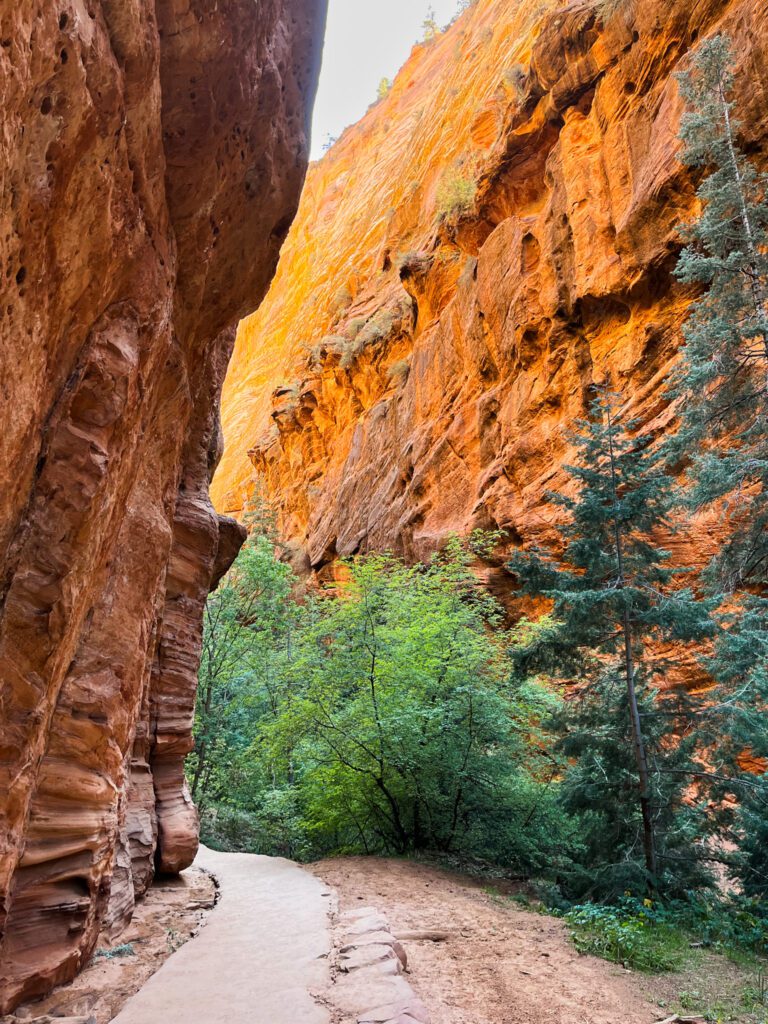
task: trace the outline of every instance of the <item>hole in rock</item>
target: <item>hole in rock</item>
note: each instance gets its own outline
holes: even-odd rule
[[[25,266],[21,266],[17,272],[16,277],[16,281],[17,285],[21,285],[24,281],[26,277],[27,273]]]
[[[41,103],[40,110],[43,115],[47,115],[51,112],[53,105],[52,100],[50,96],[46,96]]]
[[[58,24],[60,29],[63,30],[66,28],[69,19],[68,14],[64,12],[60,15]]]
[[[60,53],[60,59],[62,64],[66,64],[68,61],[68,53],[66,49],[62,49]]]

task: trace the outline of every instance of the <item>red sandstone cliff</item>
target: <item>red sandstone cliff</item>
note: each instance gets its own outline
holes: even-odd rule
[[[307,113],[316,82],[326,0],[61,0],[57,3],[3,0],[0,4],[1,197],[0,368],[0,1012],[72,975],[90,954],[102,924],[118,930],[156,869],[177,870],[190,862],[197,845],[197,818],[183,782],[183,758],[189,749],[203,603],[209,584],[229,565],[241,542],[241,527],[212,511],[207,487],[219,456],[218,400],[237,320],[264,296],[297,204],[307,161]]]
[[[414,51],[388,94],[310,170],[303,199],[268,298],[240,328],[222,405],[226,450],[212,489],[218,509],[238,513],[257,469],[278,509],[298,564],[321,571],[335,556],[382,547],[421,557],[450,532],[502,526],[510,544],[529,543],[547,531],[555,513],[545,494],[560,485],[568,450],[565,432],[586,407],[590,383],[609,379],[630,398],[634,411],[661,432],[669,422],[659,387],[679,345],[689,298],[670,276],[680,247],[677,226],[694,212],[695,182],[678,160],[681,102],[675,77],[701,39],[720,30],[733,36],[742,143],[759,156],[768,144],[768,12],[758,0],[478,0],[446,33]],[[462,216],[440,220],[437,209],[442,185],[450,181],[477,186],[474,206]]]

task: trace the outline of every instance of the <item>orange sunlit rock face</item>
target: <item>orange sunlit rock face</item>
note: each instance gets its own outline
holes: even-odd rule
[[[768,124],[768,13],[756,0],[626,0],[605,18],[594,0],[478,0],[436,41],[417,46],[389,92],[313,166],[269,296],[257,312],[241,324],[223,401],[225,453],[212,489],[218,510],[238,515],[258,473],[299,566],[321,572],[338,556],[388,547],[409,557],[423,557],[450,532],[502,526],[510,544],[529,543],[545,536],[556,514],[545,495],[564,480],[561,468],[569,453],[566,432],[586,409],[592,383],[610,381],[654,432],[664,433],[672,417],[662,397],[662,381],[677,351],[690,298],[671,276],[680,246],[677,226],[695,211],[695,181],[678,160],[682,105],[675,77],[699,41],[720,30],[733,36],[741,139],[756,154],[765,153]],[[439,217],[447,197],[476,189],[473,205],[464,215]],[[708,527],[679,558],[700,557],[718,529]]]

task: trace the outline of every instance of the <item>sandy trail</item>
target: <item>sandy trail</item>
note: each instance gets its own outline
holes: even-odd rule
[[[198,1021],[207,1024],[328,1024],[328,1013],[314,1002],[310,991],[323,990],[329,982],[326,955],[330,947],[327,889],[317,878],[290,861],[244,854],[221,854],[202,848],[195,864],[215,873],[221,885],[221,900],[199,935],[171,957],[114,1019],[114,1024],[191,1024]]]
[[[393,933],[430,930],[451,932],[446,942],[405,940],[412,987],[430,1011],[432,1024],[649,1024],[664,1015],[643,996],[636,976],[601,960],[578,955],[567,938],[565,926],[555,919],[516,909],[515,905],[487,894],[481,884],[452,873],[413,862],[363,857],[328,860],[312,866],[315,874],[337,890],[342,911],[364,904],[374,906],[385,916]]]

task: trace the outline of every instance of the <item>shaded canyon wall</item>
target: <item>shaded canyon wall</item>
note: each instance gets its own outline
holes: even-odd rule
[[[331,573],[334,558],[385,547],[411,558],[424,557],[451,533],[503,527],[508,547],[547,539],[557,514],[546,493],[563,485],[569,450],[566,432],[587,408],[592,384],[610,381],[653,432],[663,433],[672,418],[660,390],[679,345],[690,297],[671,276],[681,245],[677,225],[694,215],[696,181],[679,160],[681,101],[675,77],[700,41],[719,30],[733,36],[741,143],[762,160],[768,139],[768,11],[758,0],[624,0],[611,4],[589,0],[478,0],[443,35],[415,49],[389,92],[310,169],[303,199],[269,295],[258,312],[241,325],[222,403],[226,451],[212,488],[217,508],[237,515],[258,474],[280,517],[298,568]],[[476,186],[474,206],[457,217],[439,217],[447,197]],[[488,582],[508,591],[501,552],[484,568]],[[701,557],[711,527],[701,524],[683,558]]]
[[[207,488],[220,453],[219,396],[238,318],[255,307],[266,292],[297,204],[307,165],[308,114],[316,85],[326,0],[8,0],[0,4],[0,104],[2,108],[0,218],[0,584],[0,1013],[72,976],[91,954],[101,926],[117,933],[157,868],[173,872],[189,864],[197,847],[197,819],[183,780],[183,758],[190,748],[203,603],[210,584],[228,567],[242,540],[242,527],[212,510]]]

